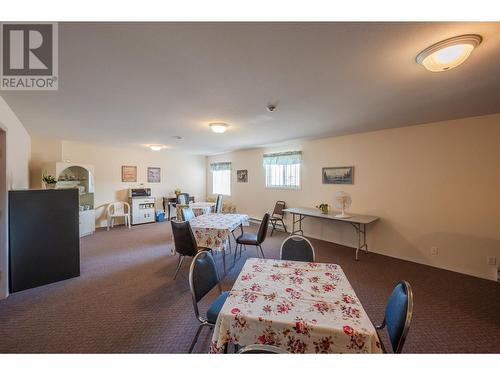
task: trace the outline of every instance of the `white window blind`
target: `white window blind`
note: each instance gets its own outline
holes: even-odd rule
[[[266,187],[275,188],[285,188],[296,189],[300,188],[300,178],[301,156],[302,156],[300,151],[269,154],[265,154],[263,160],[266,176]]]
[[[209,164],[212,172],[212,193],[215,194],[230,195],[231,185],[231,163],[227,162],[223,163],[215,163]]]

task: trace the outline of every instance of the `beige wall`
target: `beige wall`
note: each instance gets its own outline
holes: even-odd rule
[[[94,165],[95,175],[95,192],[96,226],[106,226],[105,208],[108,203],[118,200],[128,200],[128,189],[132,187],[151,187],[153,196],[157,197],[157,208],[161,207],[161,197],[173,195],[173,191],[176,187],[195,196],[197,200],[205,199],[205,169],[206,157],[193,155],[169,150],[154,152],[147,149],[142,150],[127,148],[108,147],[101,145],[43,138],[33,137],[33,159],[31,164],[32,186],[36,186],[40,184],[41,163],[49,161],[69,161],[75,163]],[[136,165],[138,169],[138,183],[125,183],[121,181],[121,165]],[[161,183],[147,183],[147,167],[161,167]]]
[[[5,298],[8,294],[8,223],[7,190],[28,188],[28,165],[30,157],[30,137],[22,124],[1,96],[0,99],[0,129],[5,132],[6,148],[6,152],[1,148],[2,157],[6,154],[5,171],[3,169],[3,162],[0,168],[0,174],[5,172],[5,176],[0,177],[0,183],[2,183],[2,188],[0,188],[0,286],[0,299]]]
[[[312,207],[322,202],[332,204],[335,191],[342,190],[349,192],[354,200],[350,212],[379,215],[382,219],[368,229],[368,242],[372,251],[391,256],[490,279],[496,279],[496,267],[487,265],[486,256],[495,256],[500,263],[500,114],[351,135],[300,142],[280,147],[241,151],[207,158],[207,164],[214,161],[231,161],[233,165],[231,196],[226,198],[236,204],[237,210],[257,218],[272,210],[275,200],[284,199],[289,207],[295,206]],[[286,150],[303,150],[302,186],[300,190],[277,190],[264,188],[263,152]],[[305,219],[305,234],[354,247],[357,237],[349,224],[337,224],[320,220]],[[321,181],[321,167],[355,165],[355,185],[323,185]],[[249,169],[249,183],[236,183],[236,169]],[[207,167],[207,192],[212,193],[211,173]],[[438,256],[431,256],[431,246],[439,247]]]

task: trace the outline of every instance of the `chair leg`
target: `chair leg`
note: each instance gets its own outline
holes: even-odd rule
[[[260,244],[259,243],[258,247],[260,250],[262,254],[262,258],[265,259],[265,256],[262,248]]]
[[[281,220],[281,222],[283,226],[285,233],[287,233],[286,225],[285,224],[283,220]]]
[[[238,251],[238,245],[241,246],[241,244],[236,243],[236,247],[234,256],[233,267],[236,263],[236,259]]]
[[[108,218],[107,221],[107,231],[111,230],[110,229],[110,218]]]
[[[174,275],[174,278],[173,279],[175,280],[179,272],[184,259],[184,256],[180,255],[179,256],[178,264],[176,270],[176,271]]]
[[[272,230],[271,231],[270,236],[272,236],[274,231],[276,228],[276,226],[277,222],[275,221],[271,221],[272,226]]]
[[[190,347],[188,353],[192,353],[192,352],[194,348],[202,329],[205,326],[202,324],[200,324],[196,333],[195,337],[193,339]]]

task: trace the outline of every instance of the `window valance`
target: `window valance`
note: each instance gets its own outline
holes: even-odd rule
[[[263,155],[263,165],[292,165],[301,163],[302,151],[292,151],[290,152],[272,153]]]
[[[213,171],[221,171],[230,170],[232,169],[232,165],[231,162],[220,162],[216,163],[211,163],[210,166],[210,170]]]

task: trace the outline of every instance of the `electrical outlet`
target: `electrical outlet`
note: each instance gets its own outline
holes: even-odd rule
[[[488,265],[492,265],[493,266],[497,264],[497,261],[495,256],[488,256],[487,259],[487,263]]]
[[[438,254],[438,247],[434,246],[432,247],[431,248],[431,255],[437,256]]]

